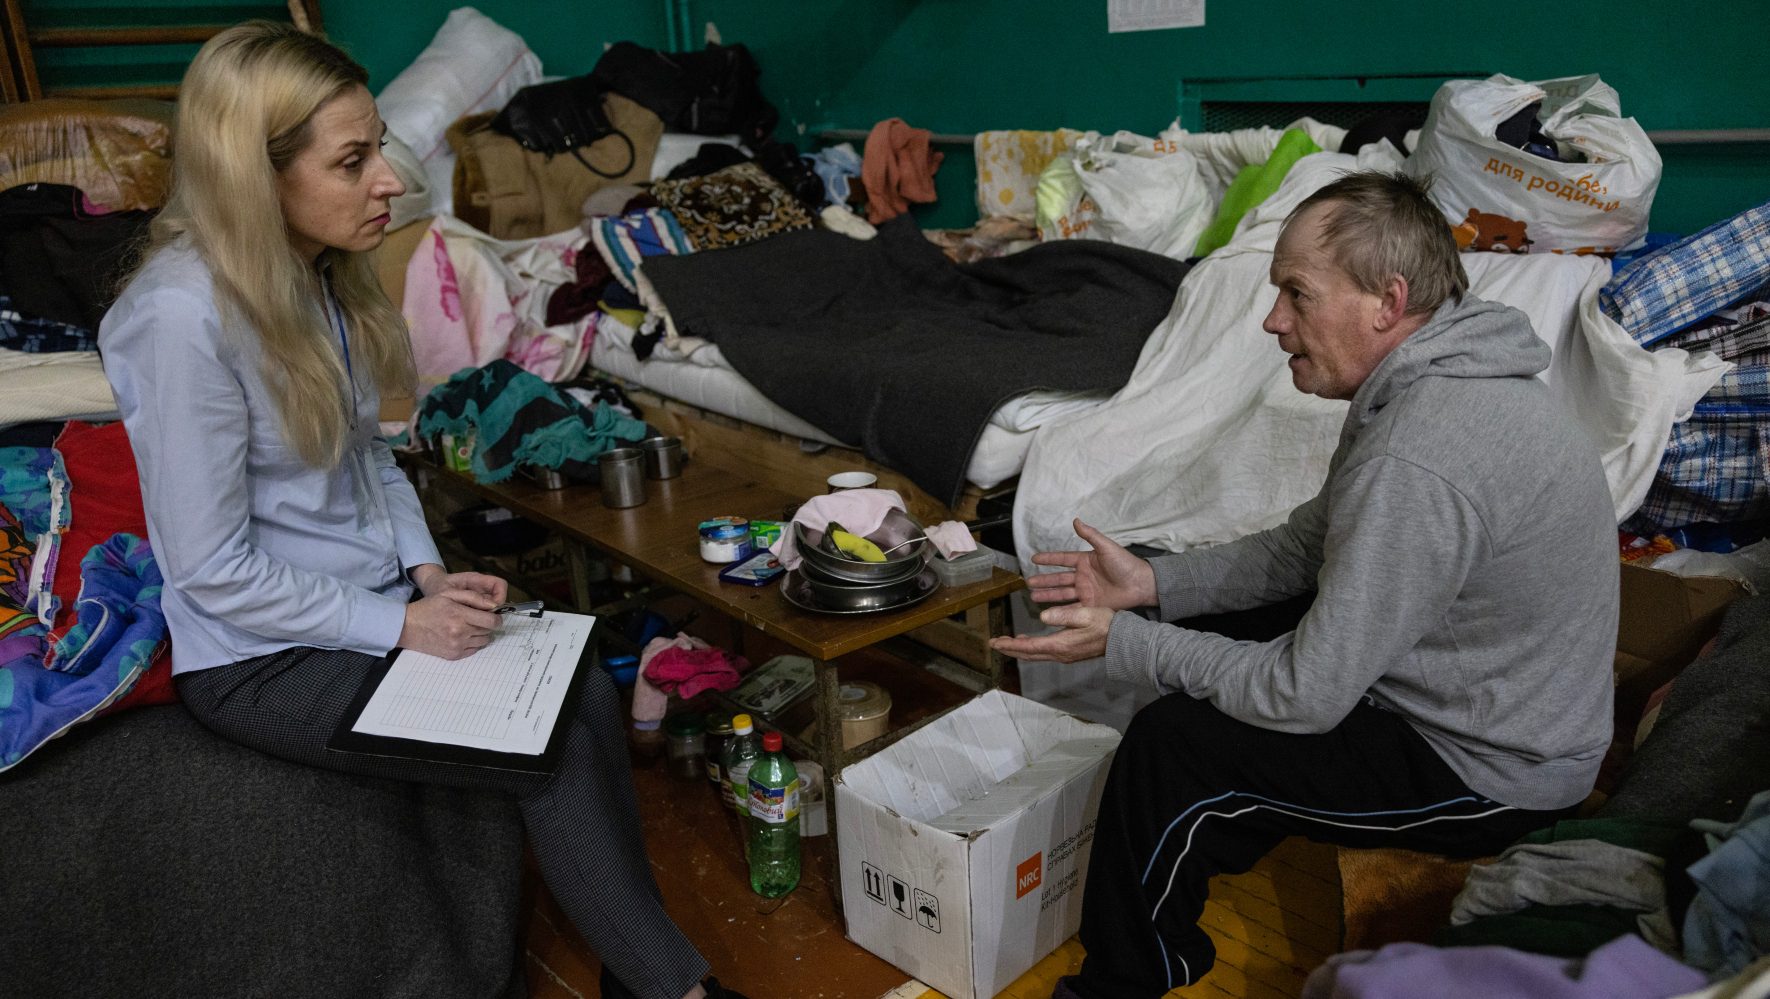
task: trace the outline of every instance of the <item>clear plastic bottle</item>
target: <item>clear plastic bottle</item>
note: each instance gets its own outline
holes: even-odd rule
[[[762,753],[761,743],[749,714],[738,714],[731,719],[733,735],[727,745],[722,767],[731,792],[731,802],[739,818],[739,832],[746,849],[749,842],[749,794],[748,773],[754,762]]]
[[[777,732],[768,732],[762,738],[763,753],[748,770],[749,799],[751,816],[748,855],[751,886],[755,892],[765,898],[775,898],[790,892],[798,885],[801,865],[799,804],[799,779],[794,765],[782,751],[782,736]]]

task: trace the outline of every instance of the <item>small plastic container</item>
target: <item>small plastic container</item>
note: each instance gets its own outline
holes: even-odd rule
[[[700,557],[706,561],[719,564],[740,562],[752,554],[750,526],[747,518],[736,516],[720,516],[701,522],[698,527]]]
[[[944,586],[953,587],[968,585],[984,581],[990,578],[994,564],[994,553],[989,549],[981,547],[973,551],[960,554],[949,560],[936,555],[927,561]]]
[[[840,716],[844,749],[852,749],[889,731],[889,716],[893,701],[889,693],[877,684],[864,681],[841,684],[838,693],[838,712]]]
[[[638,660],[636,656],[625,655],[607,658],[603,662],[603,667],[617,685],[623,687],[629,687],[635,684],[638,671]]]
[[[702,779],[706,774],[706,724],[703,714],[693,712],[673,715],[666,719],[664,725],[667,768],[671,775],[686,781]]]

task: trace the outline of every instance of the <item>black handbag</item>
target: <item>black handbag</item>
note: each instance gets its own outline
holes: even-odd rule
[[[632,140],[608,121],[603,105],[604,89],[587,75],[548,83],[532,85],[519,90],[491,122],[493,129],[514,139],[525,149],[550,155],[569,152],[587,169],[599,176],[612,179],[623,176],[632,169],[637,159]],[[619,171],[605,172],[589,162],[578,150],[610,135],[620,138],[627,148],[628,161]]]
[[[744,44],[722,45],[710,44],[702,51],[670,53],[645,48],[631,42],[617,42],[600,56],[590,75],[603,90],[618,93],[655,112],[668,129],[699,134],[735,134],[748,146],[772,135],[779,121],[779,113],[764,97],[759,86],[760,68]]]

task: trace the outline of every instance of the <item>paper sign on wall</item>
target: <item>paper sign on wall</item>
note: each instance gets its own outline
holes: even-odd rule
[[[1109,33],[1202,26],[1205,22],[1205,0],[1108,0]]]

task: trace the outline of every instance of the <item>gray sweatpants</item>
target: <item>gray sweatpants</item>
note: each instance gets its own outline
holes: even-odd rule
[[[603,670],[588,669],[561,761],[554,774],[531,774],[441,762],[328,751],[325,746],[361,682],[380,657],[346,651],[294,648],[235,664],[179,674],[175,682],[186,707],[208,727],[228,739],[279,758],[336,771],[410,781],[507,792],[517,797],[530,844],[545,883],[579,932],[623,985],[645,999],[679,999],[707,974],[708,965],[666,913],[644,850],[615,687]]]

